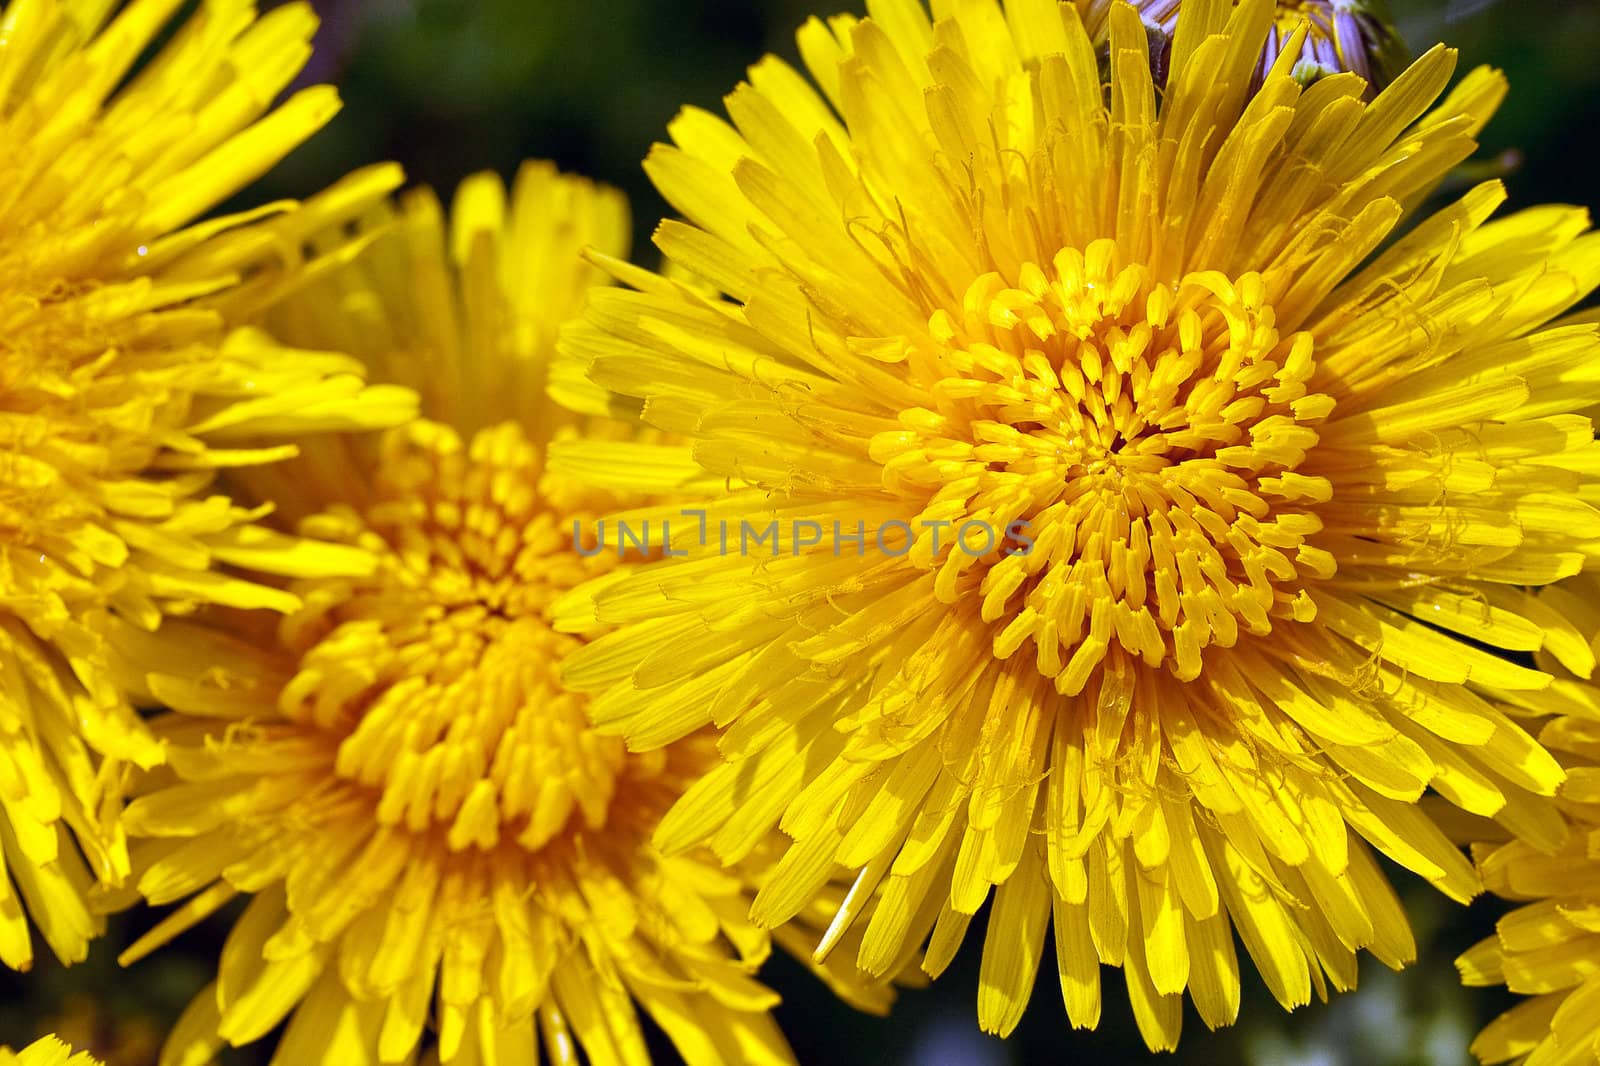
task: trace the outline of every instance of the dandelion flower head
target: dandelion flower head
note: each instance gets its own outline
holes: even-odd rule
[[[677,803],[656,834],[667,851],[706,843],[732,862],[776,823],[793,841],[754,906],[759,923],[781,923],[842,869],[856,881],[830,932],[864,929],[856,957],[868,973],[886,973],[912,944],[939,974],[992,894],[977,1002],[983,1028],[1005,1034],[1021,1019],[1051,930],[1069,1019],[1092,1027],[1101,1013],[1100,964],[1122,966],[1139,1026],[1153,1049],[1176,1043],[1185,990],[1210,1027],[1235,1020],[1241,977],[1234,936],[1285,1007],[1354,984],[1359,949],[1399,967],[1416,951],[1404,915],[1375,858],[1379,852],[1463,901],[1480,889],[1473,867],[1415,802],[1430,788],[1472,813],[1548,828],[1562,769],[1484,690],[1539,690],[1551,678],[1497,654],[1543,646],[1545,616],[1525,590],[1576,573],[1594,553],[1600,515],[1581,498],[1597,467],[1588,408],[1600,389],[1594,326],[1546,327],[1600,281],[1600,248],[1582,211],[1547,207],[1491,221],[1506,193],[1489,182],[1404,230],[1401,223],[1463,158],[1506,90],[1500,74],[1478,69],[1451,85],[1454,53],[1433,49],[1379,94],[1349,71],[1303,84],[1293,70],[1314,28],[1299,23],[1258,85],[1259,59],[1280,13],[1270,1],[1184,3],[1159,92],[1139,11],[1119,2],[1106,12],[1109,86],[1078,6],[1022,0],[871,0],[867,16],[808,22],[798,40],[811,81],[769,57],[727,99],[728,121],[686,108],[646,166],[683,221],[663,222],[655,239],[672,262],[724,295],[650,276],[602,294],[563,348],[571,364],[661,428],[692,438],[695,470],[725,482],[706,524],[778,531],[766,549],[718,539],[562,598],[560,625],[614,627],[567,658],[568,684],[596,693],[595,720],[645,750],[714,724],[724,762]]]
[[[371,363],[374,379],[414,385],[427,416],[381,436],[334,437],[254,481],[305,534],[370,552],[379,562],[369,577],[300,580],[289,587],[306,605],[272,630],[257,617],[162,630],[150,692],[175,710],[158,723],[172,760],[127,811],[141,891],[152,903],[183,903],[124,956],[130,963],[242,893],[251,899],[229,933],[216,981],[195,999],[166,1046],[167,1062],[189,1062],[262,1037],[287,1018],[277,1062],[408,1062],[425,1043],[445,1062],[536,1062],[539,1045],[557,1063],[649,1061],[636,1003],[692,1063],[788,1062],[788,1048],[767,1012],[777,997],[751,976],[769,951],[770,935],[749,922],[746,879],[701,856],[663,856],[648,843],[658,818],[715,760],[708,736],[638,755],[588,725],[585,697],[561,685],[558,662],[587,639],[549,625],[555,598],[620,566],[618,555],[593,544],[599,516],[649,494],[624,497],[548,471],[547,446],[579,432],[622,448],[628,427],[559,413],[544,395],[556,329],[600,275],[578,256],[584,246],[619,252],[628,235],[627,207],[614,191],[528,163],[508,194],[492,175],[467,180],[447,219],[430,192],[417,192],[361,221],[371,240],[347,266],[321,274],[268,316],[277,336],[352,350]],[[212,669],[198,684],[184,680],[183,661],[201,653]]]

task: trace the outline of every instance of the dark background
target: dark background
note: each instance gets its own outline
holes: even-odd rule
[[[447,191],[471,172],[488,168],[509,175],[524,157],[546,158],[625,189],[634,204],[637,256],[653,263],[645,239],[665,209],[637,165],[681,104],[714,108],[764,50],[796,60],[791,33],[809,15],[861,8],[848,0],[475,0],[320,0],[324,26],[308,80],[338,83],[347,105],[333,124],[237,202],[307,194],[357,166],[387,158],[402,161],[412,179]],[[1510,1002],[1498,994],[1460,989],[1451,960],[1489,930],[1501,907],[1491,900],[1460,909],[1397,871],[1424,958],[1401,979],[1364,958],[1361,990],[1287,1016],[1273,1003],[1243,957],[1245,995],[1241,1025],[1212,1036],[1190,1010],[1176,1063],[1269,1066],[1453,1066],[1467,1062],[1466,1045],[1479,1026]],[[1484,158],[1518,158],[1510,182],[1514,205],[1553,201],[1593,205],[1600,199],[1595,133],[1600,120],[1600,4],[1557,0],[1394,0],[1400,32],[1416,51],[1440,39],[1463,49],[1463,65],[1490,63],[1508,71],[1513,95],[1485,136]],[[994,1066],[1051,1062],[1122,1063],[1149,1059],[1135,1029],[1118,972],[1105,971],[1105,1013],[1099,1032],[1081,1035],[1067,1029],[1048,949],[1031,1009],[1014,1037],[1005,1043],[978,1034],[974,1008],[980,927],[974,926],[961,959],[935,987],[906,993],[890,1021],[860,1016],[835,1003],[789,960],[777,959],[766,975],[786,998],[778,1013],[803,1065]],[[127,972],[117,969],[113,956],[153,919],[139,913],[117,921],[88,963],[66,972],[46,955],[26,978],[0,971],[0,1043],[20,1044],[54,1028],[80,1043],[91,1037],[113,1066],[150,1063],[160,1034],[213,970],[228,913]],[[239,1063],[266,1062],[270,1039],[228,1058]]]
[[[415,181],[450,190],[464,175],[487,168],[509,175],[524,157],[546,158],[624,189],[634,205],[640,247],[666,208],[637,165],[684,103],[721,112],[721,101],[760,55],[770,50],[797,64],[792,33],[808,16],[863,11],[862,0],[319,0],[325,27],[308,78],[337,83],[347,103],[340,118],[262,183],[274,194],[299,196],[357,166],[382,159],[399,159]],[[1388,0],[1403,37],[1418,52],[1441,40],[1462,49],[1461,69],[1488,63],[1506,70],[1514,91],[1484,139],[1485,158],[1516,147],[1525,161],[1512,187],[1513,204],[1557,201],[1592,205],[1597,199],[1595,130],[1600,118],[1600,5],[1591,0]]]

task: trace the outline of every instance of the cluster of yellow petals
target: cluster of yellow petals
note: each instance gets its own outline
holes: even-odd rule
[[[135,851],[141,893],[157,905],[193,897],[126,956],[128,963],[243,890],[254,897],[230,935],[219,982],[200,996],[168,1046],[172,1055],[259,1039],[297,1008],[277,1053],[286,1061],[406,1061],[434,1016],[443,1061],[527,1061],[540,1031],[553,1059],[565,1062],[571,1039],[636,1060],[641,1046],[636,1022],[598,1023],[615,1015],[631,1019],[630,991],[671,1015],[689,1010],[680,996],[652,986],[708,984],[755,1022],[755,1045],[781,1043],[761,1013],[772,997],[744,974],[759,961],[766,937],[744,923],[740,880],[685,859],[660,860],[647,843],[656,820],[713,757],[704,740],[633,757],[588,726],[579,696],[562,691],[556,665],[578,638],[552,633],[544,616],[551,598],[615,561],[615,556],[579,557],[541,498],[537,448],[515,423],[482,430],[465,444],[450,427],[422,420],[387,435],[364,510],[340,508],[304,523],[320,537],[371,551],[379,564],[368,578],[303,580],[290,587],[306,605],[256,644],[176,623],[169,629],[171,674],[155,673],[152,692],[185,715],[162,722],[176,781],[134,801],[125,818],[135,836],[173,839],[179,847]],[[197,686],[183,682],[176,663],[197,646],[208,646],[211,671]],[[736,1015],[695,1025],[733,1040],[744,1025]]]
[[[162,749],[130,704],[123,630],[154,631],[166,617],[209,603],[284,611],[295,601],[224,566],[295,575],[362,568],[359,555],[312,546],[257,524],[265,510],[238,504],[214,484],[218,471],[283,459],[309,433],[394,424],[415,408],[404,391],[366,389],[358,360],[326,352],[290,353],[262,334],[224,328],[282,288],[303,265],[298,236],[331,223],[284,204],[192,225],[192,220],[250,182],[327,121],[339,104],[331,87],[307,89],[274,108],[272,103],[308,58],[315,19],[307,5],[287,4],[258,19],[251,3],[211,0],[186,13],[180,1],[15,0],[0,20],[0,322],[0,785],[0,963],[24,970],[34,961],[27,915],[62,961],[81,961],[102,923],[84,901],[91,881],[120,882],[130,870],[120,815],[125,769],[161,762]],[[140,59],[170,29],[154,62]]]
[[[1554,660],[1544,664],[1559,676],[1549,691],[1513,697],[1517,711],[1537,722],[1539,739],[1560,757],[1567,773],[1559,797],[1570,828],[1564,838],[1553,841],[1469,831],[1473,854],[1488,890],[1519,905],[1498,920],[1495,934],[1464,954],[1456,964],[1468,986],[1501,985],[1527,998],[1488,1025],[1471,1050],[1486,1064],[1515,1061],[1526,1066],[1591,1066],[1600,1061],[1600,686],[1561,673]],[[1574,624],[1578,642],[1600,648],[1600,580],[1588,574],[1545,590],[1540,600]]]
[[[0,1066],[102,1066],[99,1060],[87,1051],[74,1054],[71,1047],[54,1036],[46,1036],[25,1047],[19,1052],[14,1052],[10,1048],[0,1047]]]

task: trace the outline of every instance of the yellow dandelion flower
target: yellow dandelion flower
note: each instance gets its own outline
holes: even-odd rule
[[[269,104],[305,61],[315,20],[305,4],[290,4],[256,20],[250,3],[213,0],[171,27],[179,0],[140,0],[120,7],[105,0],[15,1],[0,14],[0,174],[0,323],[0,712],[0,963],[26,970],[33,958],[27,914],[62,961],[81,960],[100,925],[83,899],[93,877],[115,883],[128,872],[126,845],[117,822],[123,766],[154,764],[162,754],[116,680],[122,653],[112,631],[155,628],[164,616],[208,603],[288,609],[293,597],[216,570],[223,563],[296,574],[363,565],[347,548],[319,550],[254,525],[261,513],[235,505],[211,487],[216,470],[281,458],[303,431],[396,422],[409,405],[401,390],[363,391],[358,362],[312,352],[294,359],[258,332],[223,337],[221,308],[266,297],[296,269],[281,247],[308,219],[279,204],[253,215],[189,226],[191,220],[254,178],[328,120],[338,103],[329,87],[306,90],[269,112]],[[169,28],[175,32],[142,67],[139,58]]]
[[[74,1054],[71,1047],[54,1036],[45,1036],[17,1052],[7,1047],[0,1047],[0,1066],[102,1066],[99,1060],[86,1051]]]
[[[562,687],[557,663],[585,637],[553,631],[548,613],[558,595],[619,565],[618,556],[572,534],[625,500],[545,470],[545,448],[581,428],[543,396],[557,327],[599,275],[578,256],[584,245],[620,251],[629,228],[619,194],[530,163],[508,197],[497,179],[482,175],[461,186],[448,226],[430,193],[417,193],[363,223],[375,239],[355,263],[322,276],[273,315],[274,331],[289,339],[344,346],[372,361],[375,378],[415,384],[428,416],[381,438],[339,437],[316,443],[304,459],[266,473],[276,498],[315,536],[369,550],[380,562],[366,578],[307,578],[289,586],[306,606],[273,629],[259,618],[165,626],[146,661],[166,656],[150,678],[151,694],[178,711],[158,721],[171,760],[125,814],[135,845],[139,889],[153,904],[187,901],[124,955],[130,963],[242,893],[252,896],[224,946],[217,980],[197,997],[169,1039],[163,1062],[203,1062],[222,1044],[255,1041],[291,1015],[275,1062],[410,1062],[432,1017],[443,1062],[535,1062],[539,1040],[555,1063],[647,1061],[636,1001],[692,1063],[787,1062],[787,1047],[767,1011],[777,998],[751,975],[768,953],[769,935],[748,922],[750,889],[710,857],[664,856],[647,843],[662,813],[716,761],[708,735],[638,755],[588,725],[585,698]],[[621,443],[622,425],[588,420],[585,432]],[[676,485],[689,465],[686,453],[660,473]],[[198,681],[185,668],[195,660],[210,668]],[[861,992],[862,1006],[881,1005],[882,993]]]
[[[1600,1061],[1600,687],[1563,676],[1547,691],[1518,698],[1521,713],[1549,715],[1538,732],[1542,743],[1559,754],[1568,771],[1560,801],[1572,827],[1564,840],[1520,832],[1514,840],[1474,845],[1474,855],[1487,887],[1500,897],[1525,903],[1498,921],[1496,934],[1463,955],[1457,964],[1467,985],[1502,985],[1528,998],[1488,1026],[1471,1048],[1485,1064],[1516,1060],[1532,1066],[1593,1066]],[[1565,639],[1571,656],[1592,659],[1600,641],[1600,579],[1589,574],[1543,591],[1540,602],[1573,624]]]
[[[1396,967],[1413,958],[1413,938],[1374,849],[1463,901],[1480,890],[1473,867],[1415,803],[1430,787],[1467,810],[1517,821],[1542,819],[1563,773],[1550,755],[1474,688],[1539,689],[1551,678],[1494,653],[1540,647],[1545,616],[1524,588],[1575,574],[1599,544],[1600,514],[1578,498],[1598,467],[1587,407],[1600,395],[1600,342],[1592,325],[1542,329],[1600,281],[1600,246],[1580,209],[1547,208],[1489,222],[1505,192],[1489,182],[1398,237],[1401,220],[1464,157],[1505,91],[1500,74],[1474,71],[1434,107],[1454,72],[1453,52],[1432,50],[1369,104],[1363,79],[1345,72],[1304,87],[1290,75],[1307,29],[1288,39],[1257,94],[1250,90],[1274,4],[1185,3],[1164,92],[1155,92],[1141,19],[1127,3],[1109,11],[1110,92],[1076,7],[1039,0],[935,0],[933,22],[914,0],[870,0],[868,19],[808,23],[798,41],[819,93],[780,60],[764,59],[726,100],[732,123],[686,109],[646,165],[665,198],[688,218],[660,226],[659,247],[728,298],[640,275],[633,290],[600,290],[563,349],[598,385],[641,404],[646,421],[691,438],[697,466],[729,487],[706,511],[704,544],[562,598],[559,626],[616,626],[566,660],[567,684],[596,694],[596,722],[644,750],[715,724],[725,762],[677,803],[655,836],[667,851],[704,843],[735,861],[775,822],[794,840],[754,907],[758,923],[780,923],[842,868],[857,881],[830,934],[864,925],[859,964],[878,974],[926,939],[923,969],[939,974],[993,891],[977,1006],[983,1028],[1007,1034],[1023,1014],[1051,925],[1068,1018],[1091,1027],[1101,1014],[1100,963],[1122,966],[1142,1033],[1154,1049],[1175,1044],[1185,989],[1210,1027],[1234,1021],[1241,987],[1235,935],[1286,1008],[1355,983],[1358,948]],[[594,451],[561,445],[555,468],[599,465]],[[660,470],[641,449],[615,476]]]

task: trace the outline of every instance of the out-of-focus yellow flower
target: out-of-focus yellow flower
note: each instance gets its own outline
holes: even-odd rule
[[[139,1012],[124,1013],[110,1008],[103,989],[72,992],[39,1022],[40,1031],[48,1031],[67,1044],[89,1049],[108,1066],[149,1066],[159,1052],[165,1030],[165,1024],[151,1013]]]
[[[45,1036],[17,1052],[5,1047],[0,1047],[0,1066],[104,1066],[101,1062],[87,1051],[74,1054],[71,1047],[54,1036]]]
[[[331,88],[308,89],[269,112],[270,103],[306,60],[315,19],[305,4],[289,4],[258,20],[249,3],[209,0],[172,28],[179,1],[13,0],[0,15],[0,419],[0,963],[25,970],[34,958],[27,915],[62,961],[81,960],[100,925],[83,899],[92,879],[117,883],[129,869],[119,818],[123,770],[160,762],[161,748],[131,707],[121,679],[140,670],[114,634],[155,630],[164,618],[208,603],[285,611],[299,605],[292,595],[222,570],[224,564],[294,575],[359,570],[372,562],[349,548],[313,546],[257,525],[262,511],[239,506],[212,485],[218,470],[282,459],[304,432],[397,422],[414,403],[401,389],[365,390],[357,361],[338,355],[288,352],[257,332],[224,335],[223,313],[268,298],[301,265],[293,235],[314,223],[288,205],[194,226],[191,220],[248,183],[323,124],[338,106]],[[169,28],[175,31],[141,67],[136,62]]]
[[[168,1042],[164,1062],[201,1062],[222,1044],[253,1041],[289,1018],[277,1060],[296,1063],[408,1062],[432,1019],[444,1062],[536,1062],[540,1041],[553,1062],[639,1062],[648,1058],[636,1003],[694,1064],[787,1062],[789,1050],[767,1011],[777,997],[753,978],[770,938],[746,918],[752,890],[706,855],[662,856],[648,841],[663,811],[717,761],[708,735],[638,755],[590,727],[584,697],[562,686],[557,664],[588,635],[555,632],[549,614],[557,596],[620,565],[616,551],[595,551],[596,519],[631,499],[548,471],[546,448],[579,432],[624,448],[631,426],[560,412],[544,395],[556,331],[600,273],[579,258],[585,244],[620,253],[629,229],[618,193],[530,163],[510,193],[488,175],[463,184],[447,224],[431,193],[415,193],[363,222],[373,240],[355,263],[318,278],[270,316],[278,336],[358,352],[378,380],[405,382],[421,392],[426,417],[381,438],[338,436],[252,481],[308,534],[372,553],[379,565],[368,577],[303,579],[288,587],[305,605],[275,629],[257,617],[167,626],[151,642],[151,693],[176,711],[156,723],[172,757],[127,812],[139,872],[138,887],[153,903],[186,902],[124,956],[129,963],[242,893],[252,896],[225,945],[217,980],[196,998]],[[658,470],[661,485],[677,484],[690,465],[686,449]],[[864,1006],[881,1006],[883,994],[837,985]],[[197,658],[211,669],[196,681],[185,667]]]
[[[674,806],[655,836],[667,851],[706,844],[736,861],[774,824],[794,839],[753,911],[761,924],[781,923],[842,869],[859,888],[832,931],[864,927],[860,964],[882,974],[923,943],[926,972],[942,972],[992,892],[977,1006],[983,1028],[1007,1034],[1023,1016],[1052,925],[1067,1014],[1080,1027],[1101,1016],[1100,964],[1121,965],[1144,1038],[1157,1049],[1176,1043],[1186,989],[1208,1026],[1235,1020],[1241,980],[1235,935],[1284,1007],[1354,984],[1360,948],[1397,967],[1414,957],[1414,941],[1374,850],[1464,901],[1481,888],[1475,870],[1416,802],[1430,787],[1463,808],[1550,834],[1561,767],[1479,689],[1539,690],[1551,679],[1496,652],[1532,650],[1567,631],[1523,590],[1575,574],[1600,546],[1600,514],[1584,500],[1600,470],[1588,408],[1600,398],[1600,343],[1592,326],[1549,327],[1600,282],[1600,246],[1583,211],[1549,207],[1490,222],[1506,192],[1488,182],[1395,239],[1402,220],[1473,148],[1506,88],[1497,72],[1476,70],[1449,91],[1455,54],[1435,48],[1374,99],[1351,72],[1303,85],[1294,68],[1312,30],[1296,28],[1257,87],[1259,57],[1281,14],[1268,0],[1185,2],[1159,93],[1139,11],[1117,3],[1107,13],[1110,88],[1077,7],[1041,0],[935,0],[870,0],[867,18],[809,22],[798,43],[816,85],[769,57],[727,98],[731,124],[691,107],[646,164],[664,197],[688,218],[657,231],[663,253],[727,297],[643,273],[597,297],[564,345],[574,367],[693,444],[694,471],[726,482],[703,543],[562,599],[558,626],[615,628],[567,658],[567,683],[595,694],[596,721],[644,750],[717,726],[724,763]],[[657,473],[675,460],[577,447],[556,452],[557,469]]]

